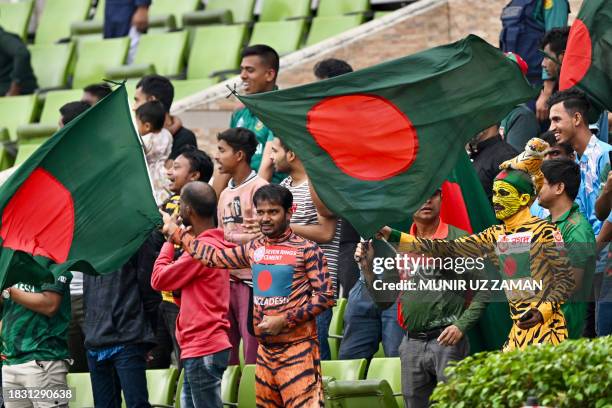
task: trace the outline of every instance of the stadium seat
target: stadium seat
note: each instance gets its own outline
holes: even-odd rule
[[[153,0],[149,10],[149,26],[152,28],[164,27],[170,29],[174,29],[175,27],[168,27],[169,16],[173,16],[172,20],[174,21],[177,27],[181,27],[182,18],[183,14],[197,10],[201,4],[201,0]]]
[[[32,0],[24,0],[17,2],[0,2],[0,26],[6,31],[16,34],[25,41],[27,38],[27,32],[28,26],[33,9],[34,1]]]
[[[197,93],[215,84],[219,81],[215,78],[203,78],[205,79],[183,80],[173,80],[171,81],[174,87],[174,100],[176,101],[186,97]]]
[[[243,47],[247,31],[246,25],[232,25],[228,26],[212,26],[200,27],[194,30],[193,35],[194,38],[189,58],[186,78],[190,80],[208,78],[220,74],[227,73],[236,74],[240,61],[240,54]]]
[[[364,18],[363,15],[350,15],[348,16],[317,17],[313,19],[311,27],[306,44],[308,46],[312,45],[341,33],[350,29],[358,26],[362,23]]]
[[[378,11],[374,13],[374,19],[376,19],[384,17],[392,13],[394,11]]]
[[[263,0],[263,3],[259,17],[259,22],[267,22],[280,21],[288,19],[305,18],[310,15],[310,0]],[[279,31],[280,34],[283,31]]]
[[[382,342],[380,342],[379,345],[378,349],[374,355],[373,357],[376,358],[384,358],[385,356],[384,348]]]
[[[39,21],[35,36],[35,44],[50,43],[54,43],[62,39],[70,38],[70,28],[72,23],[85,20],[91,5],[91,0],[47,0],[45,4],[41,15]]]
[[[267,22],[260,22],[255,24],[251,38],[250,44],[265,44],[270,46],[276,50],[279,55],[283,55],[291,53],[299,48],[306,26],[306,20],[291,20],[289,21]]]
[[[176,368],[172,366],[166,369],[152,369],[146,370],[147,387],[148,391],[149,401],[152,404],[167,405],[171,405],[173,404],[177,386],[177,382],[179,374]]]
[[[321,361],[322,376],[332,377],[338,380],[356,380],[363,379],[365,375],[367,360],[365,359],[355,359],[351,360],[325,360]]]
[[[348,14],[362,14],[369,11],[370,1],[368,0],[319,0],[319,4],[317,10],[317,17],[328,16],[338,16]]]
[[[255,397],[255,365],[253,364],[243,366],[239,387],[238,394],[238,408],[256,408]],[[229,404],[223,404],[226,405],[231,405]]]
[[[107,69],[111,67],[118,66],[123,64],[127,55],[129,44],[129,37],[102,40],[91,40],[80,43],[78,47],[78,57],[74,71],[73,88],[82,88],[88,85],[101,82],[104,78]]]
[[[17,137],[16,129],[20,125],[30,123],[34,120],[36,112],[37,103],[35,95],[21,95],[23,96],[0,97],[0,124],[8,130],[9,136],[11,141],[16,141]]]
[[[40,119],[38,123],[20,125],[16,130],[18,140],[31,140],[35,139],[46,138],[54,134],[58,129],[58,124],[60,116],[59,109],[66,103],[80,100],[82,96],[82,90],[67,90],[51,91],[45,94],[44,103]]]
[[[65,88],[68,83],[68,77],[70,64],[74,54],[74,42],[62,44],[39,44],[30,46],[29,50],[31,54],[31,63],[38,82],[39,89],[46,90],[54,88]]]
[[[132,64],[109,68],[106,72],[106,77],[112,79],[140,78],[150,73],[156,73],[168,77],[176,77],[180,75],[185,68],[187,37],[187,32],[183,31],[182,32],[162,33],[148,34],[141,37],[134,59]]]
[[[74,400],[69,401],[71,407],[87,408],[94,407],[93,393],[91,384],[90,373],[67,373],[67,386],[72,389],[74,394]]]
[[[240,375],[240,365],[229,365],[226,369],[223,375],[221,385],[221,398],[224,403],[237,403],[237,397]]]
[[[16,156],[14,165],[17,166],[21,164],[27,160],[43,143],[49,139],[49,137],[42,137],[38,138],[34,138],[25,140],[20,140],[18,144],[17,156]]]
[[[344,314],[347,302],[347,299],[343,298],[339,298],[336,302],[336,306],[333,307],[333,312],[328,333],[328,339],[331,355],[331,360],[337,360],[341,341],[343,335],[344,321]]]
[[[253,21],[253,11],[255,0],[208,0],[205,10],[197,11],[183,14],[183,26],[193,26],[211,24],[220,24],[247,23]]]
[[[333,381],[328,384],[327,389],[327,394],[325,397],[325,406],[328,408],[397,408],[397,404],[390,387],[386,380],[364,380],[360,381]]]
[[[396,402],[400,408],[404,408],[404,403],[401,388],[401,363],[399,357],[394,357],[392,358],[373,358],[371,361],[367,372],[366,379],[371,380],[378,380],[383,379],[388,382],[396,398]]]
[[[95,34],[98,38],[102,38],[102,34],[104,25],[104,14],[105,0],[98,0],[92,20],[79,21],[71,23],[71,34],[74,36],[87,36]]]

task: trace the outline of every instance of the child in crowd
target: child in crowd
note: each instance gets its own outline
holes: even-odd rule
[[[164,128],[165,110],[161,102],[157,101],[151,101],[142,105],[135,110],[138,130],[143,142],[149,174],[153,185],[154,195],[157,204],[160,205],[169,197],[168,186],[168,181],[166,173],[165,164],[171,151],[172,145],[172,136],[169,131]]]

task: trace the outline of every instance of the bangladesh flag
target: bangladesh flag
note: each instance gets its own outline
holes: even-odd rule
[[[13,174],[0,189],[1,222],[0,227],[0,276],[3,288],[18,282],[35,283],[50,281],[66,270],[77,270],[89,273],[109,273],[123,265],[161,221],[153,196],[142,147],[131,120],[125,87],[122,85],[110,95],[71,122],[48,140],[25,162]]]
[[[584,1],[576,19],[571,27],[560,75],[559,89],[563,90],[575,86],[588,94],[591,100],[601,109],[612,110],[612,2],[608,0],[590,0]]]
[[[241,101],[293,150],[298,153],[319,196],[333,212],[345,218],[364,236],[369,237],[382,225],[407,219],[442,183],[454,167],[467,141],[480,131],[499,121],[518,104],[537,95],[515,64],[495,48],[476,36],[470,35],[463,40],[334,78],[290,89],[239,97]]]

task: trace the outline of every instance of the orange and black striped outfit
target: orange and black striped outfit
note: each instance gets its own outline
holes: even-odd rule
[[[317,244],[293,234],[288,228],[283,235],[275,239],[261,238],[231,249],[221,250],[203,244],[184,232],[176,231],[172,237],[173,242],[181,244],[186,251],[209,267],[232,269],[252,268],[254,301],[253,322],[259,344],[256,368],[256,402],[258,407],[323,407],[323,396],[315,316],[334,305],[334,292],[324,256]],[[274,336],[264,333],[257,327],[265,315],[285,315],[288,326],[279,334]]]

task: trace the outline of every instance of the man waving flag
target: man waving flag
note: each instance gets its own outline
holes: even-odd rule
[[[513,62],[504,57],[503,53],[476,36],[470,35],[463,40],[330,79],[289,89],[239,97],[242,102],[294,151],[298,152],[319,196],[333,212],[349,220],[362,236],[372,236],[380,226],[407,219],[441,184],[450,174],[467,141],[477,133],[502,119],[514,106],[533,97],[535,92]]]
[[[30,283],[51,282],[66,270],[76,270],[92,273],[109,273],[123,265],[161,221],[153,196],[142,148],[131,121],[125,86],[122,85],[110,95],[64,127],[48,140],[25,162],[13,174],[0,189],[0,277],[3,289],[17,282]]]

